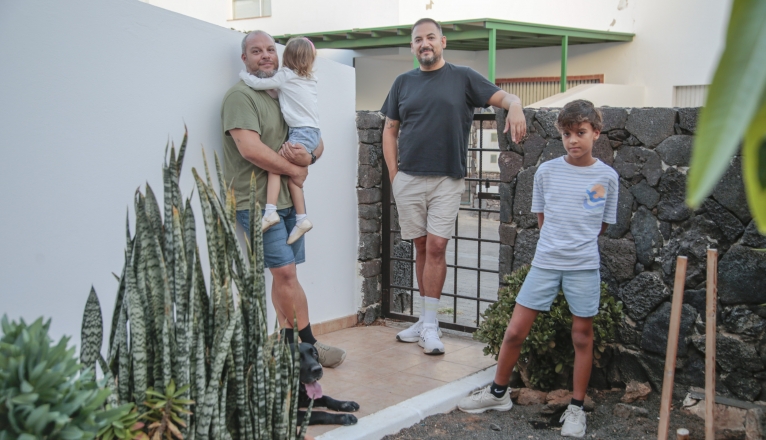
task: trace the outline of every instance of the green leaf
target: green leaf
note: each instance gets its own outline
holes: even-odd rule
[[[81,331],[81,343],[80,362],[83,368],[91,368],[95,369],[99,357],[103,339],[103,321],[100,304],[94,288],[92,287],[85,306]]]
[[[687,203],[693,207],[699,206],[705,197],[710,194],[729,165],[731,157],[736,153],[738,145],[757,110],[766,87],[766,2],[759,0],[734,0],[728,29],[726,46],[709,89],[705,106],[700,115],[688,177],[687,190]]]
[[[766,98],[761,102],[761,108],[751,124],[746,135],[743,151],[743,175],[749,208],[755,220],[756,225],[760,233],[766,235]]]

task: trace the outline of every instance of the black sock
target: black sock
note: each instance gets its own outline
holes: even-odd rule
[[[280,331],[282,332],[282,337],[285,342],[289,344],[293,344],[294,342],[294,330],[291,328],[284,328]]]
[[[317,341],[313,335],[311,329],[310,324],[309,324],[304,328],[302,329],[298,332],[301,342],[305,342],[314,345]]]
[[[578,407],[583,408],[584,404],[584,400],[577,400],[573,398],[572,397],[570,404]]]
[[[491,394],[497,398],[501,398],[506,394],[508,387],[509,389],[509,385],[499,385],[493,381],[492,386],[491,384],[490,390]]]

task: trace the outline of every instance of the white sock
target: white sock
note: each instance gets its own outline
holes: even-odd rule
[[[276,205],[270,204],[266,204],[265,207],[265,211],[263,216],[265,217],[276,211],[277,209]]]
[[[307,214],[296,214],[296,224],[300,223],[301,221],[307,217]]]
[[[437,324],[436,316],[439,302],[439,298],[424,297],[425,304],[424,309],[424,323],[429,324]]]
[[[420,311],[419,322],[423,322],[425,318],[425,299],[426,297],[421,295],[420,297],[419,295],[420,301]]]

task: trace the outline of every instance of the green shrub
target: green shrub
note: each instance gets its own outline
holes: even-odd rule
[[[574,364],[574,350],[571,338],[572,316],[563,293],[559,293],[552,305],[549,313],[540,313],[536,319],[528,336],[522,345],[519,361],[516,367],[526,385],[532,388],[546,390],[567,386]],[[507,286],[499,291],[497,302],[489,306],[482,315],[484,319],[473,337],[488,344],[484,349],[485,355],[492,355],[497,359],[506,329],[516,304],[516,297],[531,267],[524,265],[506,277]],[[599,312],[593,321],[594,337],[594,360],[599,360],[608,343],[613,341],[616,327],[623,317],[622,304],[608,294],[606,285],[602,282]]]
[[[103,405],[111,391],[99,388],[90,369],[81,372],[81,367],[74,355],[75,347],[67,348],[68,338],[64,336],[55,346],[48,335],[50,320],[44,323],[41,317],[29,326],[22,320],[18,323],[2,317],[2,335],[0,339],[0,439],[93,439],[101,429],[120,417],[121,408],[104,411]]]

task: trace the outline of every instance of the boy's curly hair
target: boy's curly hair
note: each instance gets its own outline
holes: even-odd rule
[[[559,113],[555,126],[560,132],[564,129],[573,127],[585,122],[590,123],[594,130],[601,131],[603,127],[603,119],[601,111],[595,107],[593,103],[589,101],[580,99],[567,103]]]

